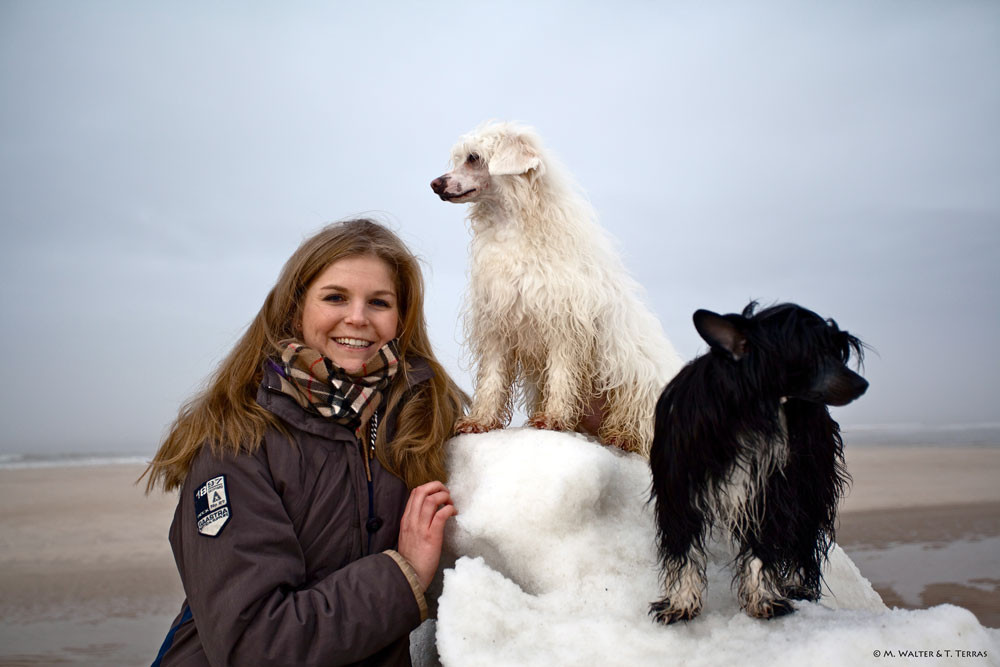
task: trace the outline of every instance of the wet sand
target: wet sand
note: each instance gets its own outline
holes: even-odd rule
[[[0,469],[0,640],[0,665],[149,665],[184,597],[166,538],[176,496],[157,493],[147,497],[133,483],[143,469],[135,464],[10,470]],[[842,506],[838,541],[890,606],[921,608],[947,602],[971,609],[985,626],[1000,627],[1000,470],[1000,448],[864,447],[848,446],[848,466],[855,484]]]
[[[854,479],[850,493],[842,502],[837,540],[888,605],[916,610],[948,602],[971,610],[985,627],[1000,628],[1000,448],[978,447],[889,446],[867,447],[847,446],[847,466]]]
[[[166,537],[176,500],[174,496],[158,493],[145,497],[142,488],[132,485],[143,469],[136,464],[0,470],[0,618],[0,665],[149,665],[184,597]]]

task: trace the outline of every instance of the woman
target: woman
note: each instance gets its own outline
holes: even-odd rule
[[[246,665],[409,664],[408,635],[427,615],[423,594],[438,568],[445,521],[456,513],[446,487],[442,446],[468,400],[433,357],[424,322],[422,277],[416,259],[391,231],[367,219],[333,224],[304,242],[290,258],[256,318],[210,380],[207,389],[184,406],[148,469],[147,492],[161,484],[165,491],[182,488],[169,537],[187,598],[161,650],[162,665]]]

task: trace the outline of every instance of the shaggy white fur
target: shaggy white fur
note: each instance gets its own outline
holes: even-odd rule
[[[468,217],[472,231],[470,277],[464,318],[466,342],[477,364],[475,395],[469,416],[458,424],[459,433],[484,432],[508,425],[518,392],[532,427],[554,430],[580,429],[594,432],[603,442],[646,455],[652,438],[654,406],[663,387],[682,365],[656,319],[639,300],[640,288],[627,273],[613,248],[614,244],[597,223],[595,213],[563,168],[544,150],[538,136],[528,128],[505,122],[490,122],[462,137],[451,152],[453,170],[432,182],[432,188],[445,201],[472,204]]]

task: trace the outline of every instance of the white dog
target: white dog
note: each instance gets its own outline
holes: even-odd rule
[[[459,433],[481,432],[504,427],[510,421],[516,388],[519,384],[531,427],[555,430],[584,429],[596,434],[603,442],[647,456],[652,437],[654,405],[665,384],[682,365],[656,319],[637,298],[638,287],[624,269],[607,234],[596,224],[596,215],[565,172],[545,151],[533,130],[509,123],[488,123],[461,138],[452,151],[453,170],[431,182],[432,189],[445,201],[472,204],[468,218],[472,229],[470,283],[465,316],[465,335],[477,367],[475,395],[470,414],[455,427]]]

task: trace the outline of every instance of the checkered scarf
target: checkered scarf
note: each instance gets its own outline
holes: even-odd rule
[[[387,343],[355,374],[349,373],[315,350],[294,339],[280,341],[281,357],[269,361],[280,377],[280,391],[294,399],[304,409],[332,419],[353,429],[360,439],[363,427],[381,404],[383,394],[399,367],[398,354],[394,340]]]

